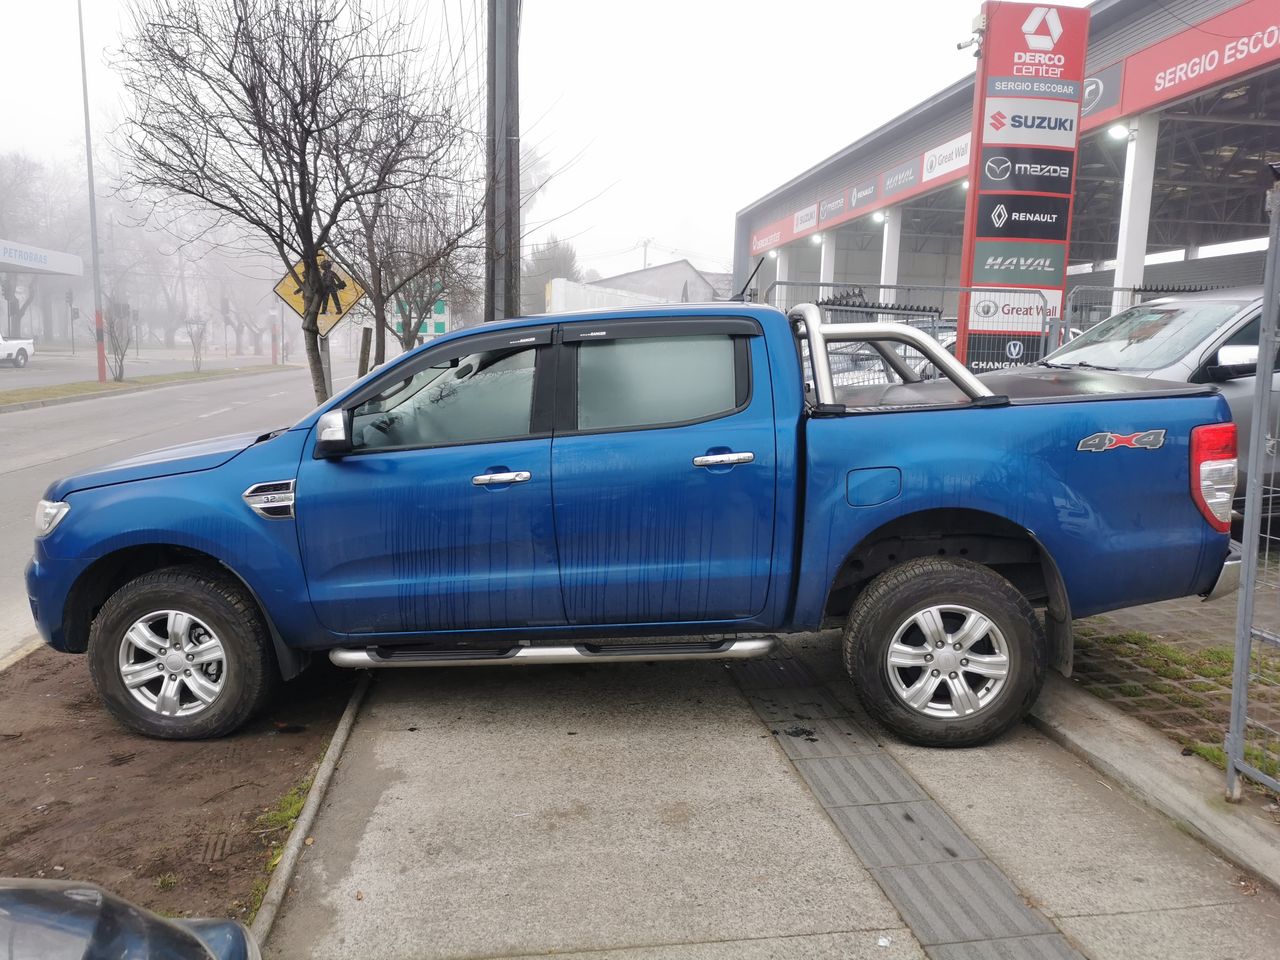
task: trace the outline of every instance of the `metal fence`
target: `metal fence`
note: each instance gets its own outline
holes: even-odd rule
[[[1182,284],[1178,285],[1151,285],[1132,287],[1121,287],[1090,285],[1076,285],[1067,292],[1063,310],[1063,319],[1066,339],[1071,339],[1117,313],[1150,300],[1173,295],[1199,292],[1217,288],[1213,285]]]
[[[907,322],[929,334],[955,354],[960,304],[967,295],[971,306],[966,363],[976,373],[1034,363],[1063,341],[1062,326],[1050,314],[1047,300],[1039,289],[916,285],[855,284],[785,281],[771,284],[761,299],[785,311],[804,302],[820,305],[828,322]],[[872,363],[873,348],[862,344],[841,346],[858,357],[858,375],[851,383],[876,382],[867,368],[880,369],[885,365]],[[935,373],[915,351],[906,348],[909,364],[918,366],[920,374],[931,377]],[[833,366],[837,386],[842,385]]]
[[[1280,793],[1280,474],[1269,474],[1280,437],[1280,402],[1273,375],[1280,338],[1277,332],[1280,322],[1280,188],[1279,183],[1270,191],[1268,202],[1271,218],[1264,286],[1264,301],[1250,437],[1242,543],[1241,587],[1237,613],[1230,724],[1226,741],[1228,798],[1239,799],[1244,776]]]

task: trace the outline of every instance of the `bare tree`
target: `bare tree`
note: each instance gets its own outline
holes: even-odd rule
[[[366,290],[375,323],[375,366],[386,360],[386,333],[396,334],[402,351],[415,346],[423,324],[436,303],[470,287],[482,269],[475,255],[480,248],[484,210],[481,178],[469,175],[469,161],[477,155],[474,150],[458,169],[426,171],[414,187],[384,193],[368,203],[360,202],[339,251],[345,266]],[[452,139],[450,153],[470,134],[450,128],[441,132]]]
[[[197,313],[193,312],[187,316],[185,326],[191,346],[191,361],[193,371],[197,373],[201,372],[206,337],[208,328],[207,319]]]
[[[528,314],[543,312],[547,307],[545,293],[546,284],[552,279],[561,278],[576,281],[582,279],[574,246],[567,241],[562,241],[552,233],[545,242],[535,244],[522,266],[522,311]]]
[[[351,204],[411,183],[430,114],[413,66],[414,53],[403,45],[404,23],[368,12],[359,0],[132,0],[132,32],[117,62],[130,106],[120,145],[126,159],[124,185],[172,210],[193,207],[214,212],[220,224],[236,224],[250,241],[270,248],[288,271],[300,262],[301,272],[292,276],[304,293],[303,341],[318,402],[327,397],[319,349],[317,320],[323,303],[319,259]]]

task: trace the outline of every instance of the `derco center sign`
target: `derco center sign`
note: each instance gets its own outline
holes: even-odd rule
[[[991,293],[962,297],[957,355],[967,360],[971,329],[1010,334],[1037,335],[1047,318],[1060,314],[1067,259],[1076,148],[1079,135],[1088,10],[988,1],[982,8],[986,26],[975,88],[971,182],[977,187],[967,196],[961,284],[1039,291],[1034,299],[1045,306],[1020,312],[991,309],[1005,300]]]

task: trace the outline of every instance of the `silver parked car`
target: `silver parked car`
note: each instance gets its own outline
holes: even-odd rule
[[[1230,407],[1238,430],[1239,481],[1236,498],[1237,511],[1242,506],[1250,438],[1249,433],[1254,400],[1262,307],[1261,286],[1168,296],[1137,305],[1108,318],[1039,361],[1048,367],[1099,369],[1166,381],[1217,384]],[[1276,483],[1276,457],[1273,453],[1267,460],[1267,486]]]

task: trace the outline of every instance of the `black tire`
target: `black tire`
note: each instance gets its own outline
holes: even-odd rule
[[[876,719],[905,740],[927,746],[971,747],[994,738],[1020,721],[1037,699],[1044,681],[1048,649],[1040,622],[1022,594],[1000,575],[983,566],[964,560],[929,557],[907,561],[881,574],[862,592],[850,613],[844,633],[843,652],[845,666],[866,709]],[[909,706],[895,690],[887,660],[892,639],[917,613],[930,606],[951,604],[967,607],[987,618],[998,630],[1006,648],[1008,671],[1002,686],[989,694],[990,699],[969,715],[952,718],[933,716]],[[923,673],[915,673],[909,668],[895,674],[904,685]],[[982,685],[986,680],[966,674],[956,682]],[[940,683],[949,689],[936,697],[949,702],[952,696],[945,677]],[[927,642],[919,650],[930,650]]]
[[[241,583],[224,573],[199,566],[175,566],[144,574],[118,589],[105,603],[91,625],[88,652],[92,682],[107,709],[125,728],[159,739],[194,740],[224,736],[240,727],[264,706],[275,689],[279,676],[270,636],[254,600]],[[119,665],[121,643],[129,627],[156,610],[182,610],[208,625],[220,642],[224,655],[221,693],[199,712],[189,716],[166,716],[138,702],[126,687]]]
[[[28,361],[28,356],[25,350],[19,349],[12,360],[13,367],[21,369],[26,366]]]

